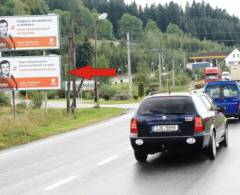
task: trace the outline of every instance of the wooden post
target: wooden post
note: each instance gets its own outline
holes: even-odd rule
[[[73,38],[73,35],[72,30],[73,32],[72,26],[73,22],[72,22],[73,20],[71,16],[70,21],[70,28],[69,35],[68,52],[68,66],[67,71],[70,71],[72,66],[72,56],[73,40],[72,42]],[[72,76],[69,74],[67,74],[67,112],[69,113],[71,111],[70,104],[70,98],[71,88],[70,90],[71,80]]]

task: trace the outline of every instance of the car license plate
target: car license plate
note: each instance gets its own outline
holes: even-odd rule
[[[178,130],[178,125],[156,125],[158,126],[153,126],[152,129],[153,132],[177,132]]]

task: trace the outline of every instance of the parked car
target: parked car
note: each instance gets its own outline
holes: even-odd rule
[[[201,151],[205,151],[208,156],[212,159],[215,159],[217,148],[221,141],[226,148],[228,144],[228,127],[227,120],[222,112],[221,108],[216,107],[210,97],[202,93],[189,93],[189,94],[153,95],[148,97],[143,100],[131,121],[130,129],[130,140],[137,161],[144,162],[146,161],[148,154],[152,154],[164,151],[188,151],[192,150]]]
[[[231,80],[231,77],[229,72],[227,71],[223,71],[222,74],[222,80],[224,81]]]
[[[234,117],[239,118],[240,116],[240,89],[239,84],[235,81],[220,81],[218,82],[214,82],[208,83],[205,87],[205,88],[204,92],[210,96],[218,107],[223,107],[225,111],[224,112],[225,116],[228,117]]]

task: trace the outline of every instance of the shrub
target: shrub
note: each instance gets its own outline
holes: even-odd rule
[[[118,93],[114,95],[111,99],[116,100],[127,100],[128,99],[128,95],[124,93]]]
[[[26,109],[27,108],[27,104],[24,102],[22,102],[18,104],[17,103],[16,108],[19,110]]]
[[[139,97],[143,97],[144,93],[144,84],[143,83],[139,83],[138,86],[138,95]]]
[[[83,99],[85,99],[89,100],[94,98],[94,92],[88,91],[84,91],[82,95]]]
[[[47,92],[48,99],[54,99],[61,98],[65,98],[65,91],[63,90],[51,90]]]
[[[0,93],[0,106],[9,106],[10,104],[10,100],[9,95],[8,97],[5,93],[1,92]]]
[[[33,91],[35,92],[30,92],[30,98],[32,101],[33,108],[41,108],[43,99],[44,97],[42,92],[38,91]]]
[[[112,98],[116,93],[116,89],[115,89],[109,85],[102,85],[100,89],[100,97],[101,97],[106,100],[108,100]]]
[[[139,96],[137,95],[135,95],[133,96],[134,100],[138,100]]]

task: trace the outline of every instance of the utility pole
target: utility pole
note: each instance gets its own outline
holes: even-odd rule
[[[48,99],[47,92],[48,91],[44,90],[44,107],[46,112],[47,108],[47,103]],[[43,56],[46,56],[46,50],[43,51]]]
[[[173,58],[172,63],[172,86],[174,89],[175,85],[175,62]]]
[[[73,28],[72,23],[73,25],[73,20],[71,16],[70,21],[70,28],[69,35],[68,52],[68,71],[70,71],[73,63],[72,55],[73,47]],[[68,80],[67,83],[67,112],[69,113],[71,110],[70,105],[70,101],[71,85],[72,76],[69,74],[68,73],[67,80]]]
[[[183,68],[185,71],[186,67],[186,53],[184,51],[183,58]]]
[[[159,91],[162,87],[162,56],[164,55],[161,55],[160,51],[159,54]]]
[[[131,58],[130,43],[130,39],[129,32],[127,32],[127,49],[128,53],[127,51],[128,55],[128,78],[129,82],[128,91],[128,97],[131,98],[132,96],[132,82],[131,67]]]
[[[76,67],[76,52],[75,37],[74,26],[74,22],[72,18],[71,22],[72,34],[72,52],[71,56],[72,60],[72,69],[75,69]],[[74,114],[76,107],[77,107],[76,102],[77,95],[76,84],[76,77],[74,76],[72,77],[73,89],[73,101],[71,107],[71,112]]]

